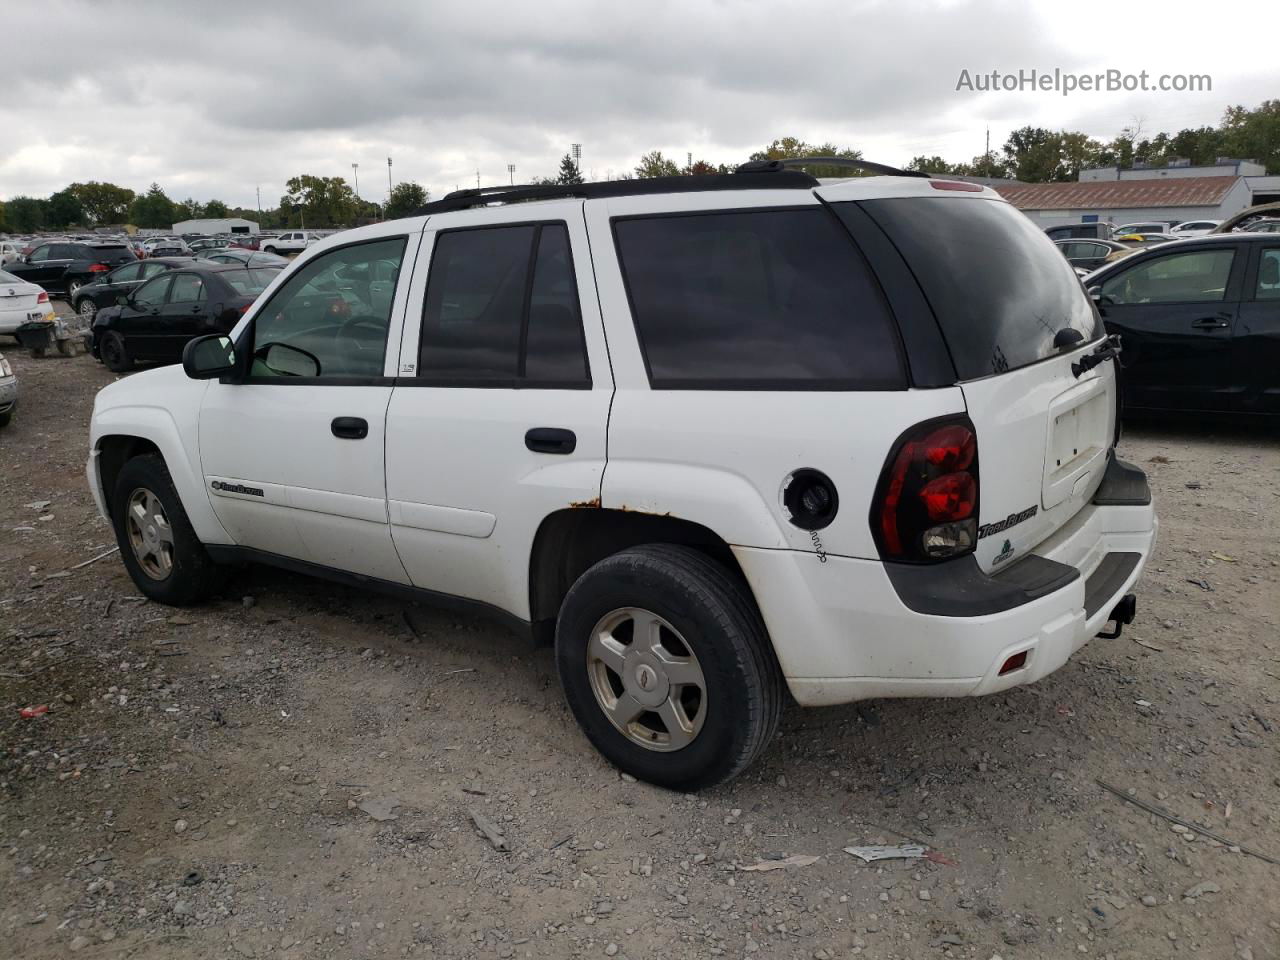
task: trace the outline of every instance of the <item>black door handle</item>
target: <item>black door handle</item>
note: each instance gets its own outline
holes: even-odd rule
[[[331,424],[331,431],[335,437],[349,439],[364,439],[368,434],[368,424],[365,419],[357,417],[336,417]]]
[[[544,453],[565,455],[573,453],[576,448],[576,436],[573,431],[561,428],[540,427],[528,430],[525,436],[525,445],[530,451]]]
[[[1192,327],[1198,329],[1217,329],[1226,328],[1230,325],[1227,318],[1220,316],[1209,318],[1203,318],[1196,320],[1191,323]]]

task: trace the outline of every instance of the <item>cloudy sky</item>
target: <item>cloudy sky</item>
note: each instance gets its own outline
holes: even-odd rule
[[[1022,124],[1077,129],[1108,139],[1137,118],[1146,133],[1216,123],[1229,103],[1251,106],[1280,93],[1280,69],[1266,52],[1243,55],[1250,30],[1274,24],[1273,0],[1234,2],[1227,18],[1196,2],[1073,4],[951,0],[866,0],[622,2],[384,2],[380,0],[246,3],[5,0],[0,16],[5,41],[4,94],[0,101],[0,197],[47,194],[73,181],[106,180],[141,190],[155,180],[172,196],[253,206],[260,186],[263,206],[276,206],[287,178],[298,173],[350,177],[357,162],[361,195],[384,200],[389,155],[396,181],[412,178],[438,195],[459,185],[505,182],[510,162],[518,180],[553,173],[572,142],[583,144],[583,173],[600,180],[628,169],[648,150],[734,163],[775,137],[786,135],[856,147],[870,158],[898,165],[921,153],[962,161],[981,153],[988,125],[994,147]],[[978,93],[955,90],[961,72],[1016,71],[1021,68],[1089,73],[1106,70],[1211,74],[1211,93]]]

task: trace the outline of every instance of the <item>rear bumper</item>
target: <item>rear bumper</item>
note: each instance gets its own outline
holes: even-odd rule
[[[16,377],[11,377],[0,378],[0,414],[6,413],[16,405],[18,398],[18,387]]]
[[[53,308],[48,302],[18,309],[8,309],[0,310],[0,335],[13,335],[19,327],[31,320],[33,315],[39,315],[38,319],[46,320],[52,319],[54,312]]]
[[[937,589],[900,595],[901,581],[880,561],[827,556],[825,563],[811,552],[733,548],[759,604],[791,692],[802,706],[828,705],[876,697],[980,696],[1038,680],[1055,670],[1105,626],[1114,607],[1136,585],[1155,546],[1158,522],[1151,503],[1120,505],[1092,503],[1029,555],[995,577],[977,576],[1006,592],[1011,582],[1017,589],[1003,600],[966,608],[964,616],[943,612],[948,588],[960,599],[972,599],[973,582],[956,587],[948,564],[918,569],[939,574]],[[999,671],[1009,658],[1025,652],[1025,664],[1003,675]],[[920,595],[934,597],[932,604],[920,602]]]

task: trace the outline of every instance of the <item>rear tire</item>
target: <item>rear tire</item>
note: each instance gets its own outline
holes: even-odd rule
[[[672,789],[695,790],[729,780],[750,765],[768,744],[777,729],[783,700],[783,680],[762,620],[747,589],[718,562],[683,546],[653,544],[624,550],[596,564],[580,577],[564,600],[557,623],[555,652],[558,671],[570,708],[592,744],[614,765],[638,778]]]
[[[113,372],[120,373],[129,372],[134,364],[123,338],[117,331],[105,331],[101,337],[99,345],[99,354],[105,366]]]
[[[98,309],[96,304],[91,297],[86,296],[82,298],[73,306],[76,312],[84,322],[91,325]]]
[[[0,428],[8,426],[13,418],[14,408],[11,408],[3,413],[0,413]]]
[[[191,605],[212,596],[226,583],[226,572],[214,564],[191,526],[163,458],[155,454],[148,454],[128,460],[121,470],[111,499],[111,512],[118,545],[127,570],[138,589],[151,600],[174,606]]]
[[[83,285],[83,281],[71,281],[68,285],[65,300],[69,303],[74,302],[77,297],[80,290]]]

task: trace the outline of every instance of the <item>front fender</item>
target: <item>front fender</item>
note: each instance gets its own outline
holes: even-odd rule
[[[226,544],[234,543],[213,512],[199,466],[198,429],[198,403],[182,424],[176,418],[182,415],[164,407],[148,405],[126,405],[95,412],[91,428],[90,446],[91,450],[88,468],[89,480],[100,508],[104,513],[108,491],[103,490],[99,465],[103,442],[116,436],[142,439],[154,444],[163,457],[185,511],[198,537],[203,543]]]

